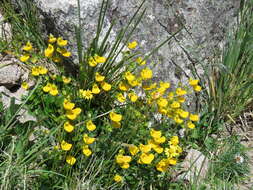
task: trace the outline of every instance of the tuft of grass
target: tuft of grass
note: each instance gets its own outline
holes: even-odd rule
[[[252,97],[253,93],[253,51],[252,47],[253,39],[253,16],[252,9],[253,5],[251,1],[242,1],[241,6],[239,18],[239,22],[235,32],[230,37],[228,41],[228,45],[225,47],[221,62],[220,64],[214,64],[209,67],[209,71],[207,71],[207,79],[208,87],[206,96],[208,107],[208,112],[213,113],[216,120],[230,120],[234,121],[237,116],[249,106],[252,105],[253,99]]]
[[[4,0],[0,2],[1,9],[3,13],[5,20],[10,23],[12,27],[11,26],[12,34],[11,47],[20,47],[21,44],[27,41],[31,42],[35,45],[40,48],[44,48],[45,44],[42,36],[42,32],[41,23],[39,20],[37,9],[34,3],[30,0],[26,0],[20,1],[18,0],[14,1],[8,0]]]

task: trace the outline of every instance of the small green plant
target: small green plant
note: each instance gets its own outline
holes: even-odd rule
[[[248,157],[246,153],[246,149],[240,142],[238,138],[239,137],[232,137],[225,139],[224,143],[220,149],[220,151],[216,157],[213,164],[212,168],[213,170],[213,174],[217,177],[225,181],[232,181],[237,183],[241,180],[248,174],[249,170],[248,161]]]

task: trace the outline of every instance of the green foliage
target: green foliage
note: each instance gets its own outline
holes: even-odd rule
[[[215,118],[218,120],[222,119],[229,120],[233,120],[252,103],[253,81],[252,75],[253,67],[253,52],[252,48],[253,36],[253,32],[252,28],[253,24],[252,3],[249,1],[245,1],[242,5],[239,19],[239,23],[234,34],[228,40],[228,44],[225,48],[224,53],[222,57],[222,63],[213,65],[209,68],[208,77],[208,93],[207,97],[208,101],[207,103],[209,107],[208,112],[215,112]]]
[[[9,0],[4,0],[0,2],[1,8],[1,9],[4,14],[5,19],[11,24],[12,36],[13,34],[12,39],[9,45],[7,46],[10,48],[17,48],[23,43],[21,42],[27,41],[27,39],[34,44],[36,44],[36,46],[40,48],[44,48],[44,41],[42,35],[41,27],[41,23],[39,19],[38,20],[38,15],[37,10],[34,4],[31,0],[17,1],[19,0],[13,2]],[[18,48],[17,50],[15,51],[19,52]]]
[[[230,137],[232,138],[227,138],[224,142],[223,146],[217,156],[212,167],[213,167],[213,172],[216,177],[218,177],[223,180],[228,181],[232,181],[237,182],[239,181],[249,173],[248,158],[246,152],[246,148],[242,145],[237,137]]]

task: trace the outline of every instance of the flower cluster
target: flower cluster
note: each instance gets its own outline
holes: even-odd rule
[[[153,165],[156,169],[157,170],[161,172],[166,172],[170,165],[171,166],[176,165],[177,161],[177,159],[180,155],[182,153],[182,149],[179,145],[179,140],[178,136],[172,136],[169,141],[167,141],[165,136],[162,136],[162,132],[159,130],[150,129],[150,134],[151,138],[149,140],[148,139],[146,144],[142,144],[142,143],[137,146],[132,144],[131,145],[127,145],[128,149],[128,151],[131,155],[132,156],[123,155],[124,151],[125,150],[120,150],[119,154],[115,157],[115,160],[118,165],[123,169],[127,169],[130,167],[129,162],[131,162],[134,158],[138,164],[145,165]]]
[[[20,61],[22,62],[26,62],[31,58],[30,53],[33,49],[33,48],[32,44],[28,41],[22,48],[23,52],[23,55],[20,56]]]
[[[187,96],[193,91],[186,86],[180,85],[174,89],[169,82],[163,81],[156,83],[152,80],[153,74],[152,70],[147,65],[146,59],[130,51],[136,51],[138,44],[135,40],[126,45],[128,49],[126,54],[132,55],[135,68],[128,65],[124,66],[119,72],[115,74],[117,77],[105,73],[111,73],[103,70],[110,62],[111,58],[100,54],[95,50],[86,54],[84,61],[85,66],[90,73],[84,73],[87,78],[83,80],[74,76],[64,75],[56,75],[44,67],[40,66],[32,66],[31,73],[34,78],[39,77],[43,79],[39,94],[42,95],[43,102],[43,106],[51,105],[57,109],[50,112],[50,118],[62,126],[61,131],[55,139],[59,149],[58,152],[64,155],[64,162],[71,166],[77,162],[81,156],[90,159],[91,155],[97,154],[108,156],[108,161],[115,169],[110,176],[111,180],[117,182],[124,182],[123,175],[127,175],[127,171],[142,171],[144,167],[151,170],[158,176],[162,172],[166,172],[180,161],[179,157],[182,153],[184,145],[182,140],[177,136],[178,128],[193,129],[200,118],[198,114],[187,111],[185,104]],[[49,35],[48,46],[44,51],[44,57],[51,59],[55,62],[59,62],[62,58],[71,56],[71,53],[67,51],[66,46],[69,41]],[[147,127],[146,125],[154,114],[159,114],[167,127],[152,125]],[[190,79],[189,84],[195,92],[199,92],[201,88],[198,80]],[[33,49],[32,45],[28,42],[21,50],[27,52]],[[113,155],[106,155],[111,146],[114,151]],[[115,145],[120,146],[120,151],[115,155]],[[104,106],[108,101],[112,105]],[[123,56],[123,60],[127,58]],[[23,56],[22,60],[26,60]]]
[[[71,56],[71,52],[67,51],[68,50],[64,47],[68,44],[68,41],[63,39],[61,38],[63,37],[57,37],[59,38],[54,37],[51,33],[48,40],[48,46],[44,51],[44,56],[51,59],[55,62],[57,63],[61,61],[62,58],[60,57],[69,57]]]

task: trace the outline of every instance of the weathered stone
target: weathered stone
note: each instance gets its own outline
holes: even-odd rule
[[[188,152],[188,154],[185,159],[184,161],[181,165],[183,168],[184,173],[179,176],[178,175],[178,179],[184,179],[190,181],[202,178],[204,178],[206,175],[207,174],[209,161],[207,157],[206,157],[200,152],[196,150],[192,149],[191,148]]]
[[[13,88],[12,87],[17,85],[21,83],[20,82],[22,76],[25,72],[23,71],[21,67],[19,67],[16,63],[19,61],[14,58],[12,58],[8,59],[0,60],[0,86],[4,86],[9,89]]]
[[[14,104],[20,105],[22,103],[21,99],[23,95],[27,95],[28,92],[21,88],[20,87],[17,91],[13,93],[9,91],[6,87],[2,86],[0,86],[0,94],[1,96],[0,101],[3,103],[4,109],[8,109],[8,107],[10,107],[11,102],[11,98],[14,98]],[[17,115],[17,119],[22,123],[24,123],[28,121],[36,121],[36,118],[29,114],[27,110],[23,108],[22,108]]]
[[[185,81],[185,75],[190,75],[190,69],[193,65],[201,72],[201,64],[206,64],[218,49],[223,46],[226,32],[233,23],[238,9],[238,1],[234,0],[215,1],[209,0],[178,0],[174,1],[162,0],[147,0],[144,6],[147,10],[146,14],[137,28],[131,40],[136,39],[140,45],[139,49],[146,53],[150,51],[173,33],[182,28],[182,31],[173,39],[159,50],[153,58],[157,64],[154,70],[158,79],[168,79],[172,81],[172,84],[180,80]],[[70,40],[71,50],[76,51],[74,36],[74,25],[78,25],[77,6],[77,0],[57,0],[53,1],[47,0],[35,0],[36,5],[38,6],[45,20],[45,27],[48,33],[57,33]],[[140,4],[141,0],[111,0],[106,17],[105,29],[116,18],[118,22],[112,32],[111,39],[113,39],[121,27],[126,25]],[[83,31],[83,39],[85,48],[95,34],[100,4],[100,0],[87,0],[81,1],[81,18]]]
[[[3,16],[0,11],[0,39],[5,40],[10,40],[12,36],[11,29],[11,25],[5,21]]]
[[[13,97],[15,101],[14,103],[17,104],[21,104],[21,99],[22,93],[19,91],[18,91],[15,93],[10,92],[6,87],[2,86],[0,86],[0,93],[2,97],[1,96],[0,102],[1,100],[4,106],[4,108],[8,108],[9,107],[11,102],[11,98]]]

